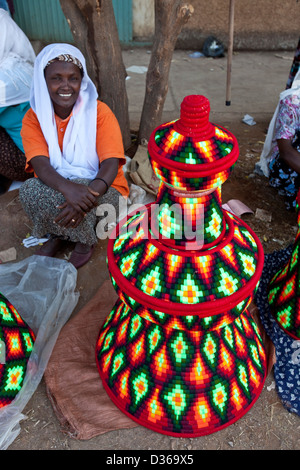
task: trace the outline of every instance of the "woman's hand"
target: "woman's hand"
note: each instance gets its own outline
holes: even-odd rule
[[[85,213],[90,211],[93,208],[97,206],[97,198],[100,194],[87,186],[82,184],[75,183],[68,180],[63,186],[61,191],[67,202],[58,208],[64,208],[65,206],[69,206],[73,208],[77,212],[81,212]]]
[[[62,211],[55,220],[55,222],[64,227],[77,227],[84,217],[92,208],[97,206],[97,199],[99,195],[97,191],[82,184],[75,183],[62,177],[50,164],[49,158],[45,156],[36,156],[31,161],[32,166],[36,174],[45,184],[58,191],[61,192],[65,199],[65,202],[58,208]]]
[[[65,203],[61,206],[58,207],[62,209],[59,215],[55,218],[54,222],[61,226],[61,227],[68,228],[76,228],[83,220],[86,214],[86,213],[81,210],[77,211],[72,207],[66,203]]]
[[[76,228],[82,221],[87,213],[93,208],[97,206],[97,198],[100,194],[84,185],[70,182],[66,186],[63,191],[63,194],[66,200],[62,205],[58,206],[61,211],[54,221],[57,224],[66,228]]]
[[[278,139],[277,142],[280,155],[281,159],[284,160],[287,165],[294,170],[299,174],[300,174],[300,157],[299,153],[296,148],[295,149],[292,145],[292,141],[287,139]]]
[[[103,195],[114,180],[118,172],[119,158],[110,158],[102,162],[100,169],[95,178],[90,182],[89,186],[73,182],[62,177],[50,164],[49,158],[41,155],[31,159],[31,164],[35,173],[45,184],[58,191],[64,196],[65,202],[58,207],[61,211],[54,221],[61,226],[68,228],[76,228],[82,221],[87,213],[92,209],[98,205],[97,198]]]

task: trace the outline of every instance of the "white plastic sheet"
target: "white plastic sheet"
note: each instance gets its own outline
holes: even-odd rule
[[[76,290],[77,272],[73,265],[64,260],[34,255],[20,262],[0,265],[0,291],[12,304],[17,310],[23,319],[34,332],[36,337],[33,351],[28,362],[27,371],[21,391],[9,405],[0,409],[0,450],[6,450],[20,432],[20,421],[26,417],[22,412],[41,380],[61,328],[67,322],[79,299],[79,294]]]

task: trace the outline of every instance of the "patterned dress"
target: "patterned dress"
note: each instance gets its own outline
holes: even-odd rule
[[[279,193],[285,197],[285,202],[288,210],[295,210],[295,201],[298,190],[300,186],[300,175],[286,164],[280,157],[278,147],[276,144],[274,147],[269,165],[270,174],[269,175],[269,182],[272,187],[277,188]],[[292,140],[292,144],[300,153],[300,115],[299,113],[300,97],[295,94],[285,97],[280,103],[276,124],[274,139],[285,139]]]
[[[0,175],[10,180],[24,181],[32,176],[28,173],[25,172],[25,167],[26,161],[20,133],[22,125],[22,120],[29,107],[29,103],[27,102],[14,106],[0,106]]]
[[[265,330],[275,347],[276,353],[276,361],[274,365],[274,377],[276,386],[276,390],[284,407],[290,412],[300,415],[300,342],[286,334],[275,319],[271,313],[268,298],[268,290],[269,284],[276,272],[288,262],[293,250],[293,243],[286,248],[266,255],[264,266],[260,282],[255,297],[255,304],[257,305],[262,323]]]

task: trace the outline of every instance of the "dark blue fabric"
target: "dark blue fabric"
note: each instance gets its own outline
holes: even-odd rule
[[[7,1],[5,0],[0,0],[0,8],[5,9],[3,10],[9,11],[9,7]]]
[[[288,260],[292,252],[292,244],[289,247],[283,250],[271,253],[265,256],[265,261],[260,283],[255,296],[255,302],[258,308],[261,320],[266,332],[273,343],[275,347],[276,357],[276,362],[274,365],[274,376],[276,385],[276,389],[283,405],[288,411],[300,415],[300,342],[293,339],[280,327],[270,312],[268,301],[268,286],[270,281],[273,276]]]

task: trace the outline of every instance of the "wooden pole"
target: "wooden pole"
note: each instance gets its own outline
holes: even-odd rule
[[[226,106],[230,106],[231,102],[231,74],[232,58],[233,46],[234,24],[234,0],[230,0],[229,19],[229,38],[228,45],[227,66],[227,75],[226,96]]]

